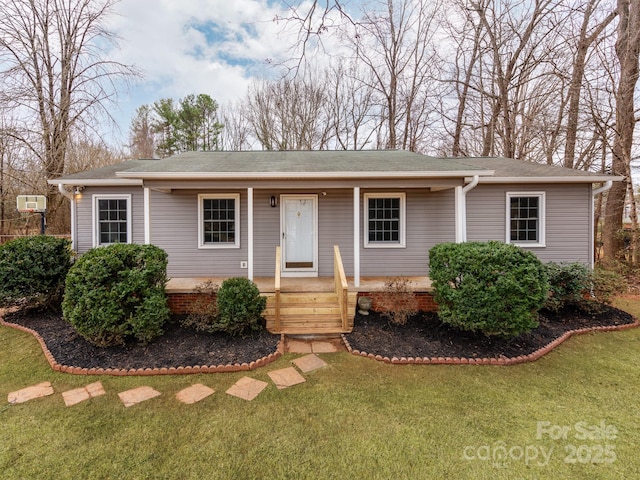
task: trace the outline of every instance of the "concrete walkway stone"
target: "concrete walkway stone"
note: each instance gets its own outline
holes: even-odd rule
[[[294,367],[288,367],[283,369],[273,371],[268,373],[269,376],[272,380],[278,389],[282,389],[290,387],[307,381],[305,379]]]
[[[8,402],[12,404],[22,403],[34,399],[52,395],[54,392],[50,382],[42,382],[42,383],[19,390],[8,394]]]
[[[225,392],[228,394],[251,402],[256,397],[269,385],[265,382],[248,377],[244,377],[239,380]]]
[[[334,342],[324,341],[312,341],[312,353],[333,353],[338,351],[338,346]]]
[[[293,360],[293,362],[303,373],[307,373],[318,369],[327,366],[327,363],[314,354],[310,354]]]
[[[118,395],[125,407],[129,407],[158,396],[162,394],[161,393],[148,386],[143,386],[136,388],[118,393]]]
[[[176,394],[176,398],[181,402],[187,404],[194,404],[215,393],[213,389],[201,384],[195,384],[182,390]]]
[[[63,398],[67,407],[75,405],[91,398],[103,395],[106,393],[100,381],[98,381],[83,387],[67,391],[62,393]]]
[[[287,338],[286,351],[292,353],[312,353],[312,349],[311,342],[302,340]]]

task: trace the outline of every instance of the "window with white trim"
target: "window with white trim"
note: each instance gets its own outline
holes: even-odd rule
[[[405,247],[405,209],[406,197],[404,193],[367,193],[364,195],[365,211],[365,223],[366,227],[365,242],[365,247]]]
[[[507,238],[505,242],[523,246],[545,246],[545,196],[544,192],[507,192]]]
[[[131,243],[131,195],[93,195],[93,202],[94,228],[94,246],[101,246],[119,243]]]
[[[236,248],[240,246],[239,221],[239,214],[240,194],[202,194],[198,196],[199,228],[199,248]]]

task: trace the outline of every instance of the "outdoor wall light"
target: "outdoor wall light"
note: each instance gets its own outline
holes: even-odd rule
[[[273,209],[274,208],[277,206],[277,200],[275,195],[272,195],[270,198],[270,205]]]
[[[80,186],[76,186],[74,190],[74,194],[77,195],[81,195],[81,193],[84,188],[85,187]]]

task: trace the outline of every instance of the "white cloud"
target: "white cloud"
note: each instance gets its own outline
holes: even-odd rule
[[[126,138],[129,122],[137,107],[164,97],[180,98],[191,93],[208,93],[221,104],[243,97],[253,76],[275,74],[266,64],[267,59],[285,59],[293,39],[285,32],[283,24],[273,21],[278,16],[282,16],[285,10],[265,0],[123,0],[115,6],[115,15],[109,18],[108,28],[120,37],[118,50],[112,52],[116,60],[136,66],[145,76],[133,86],[128,93],[120,97],[116,118]]]

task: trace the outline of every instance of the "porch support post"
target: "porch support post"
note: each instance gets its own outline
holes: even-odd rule
[[[353,233],[354,240],[353,251],[354,285],[357,289],[360,285],[360,187],[354,187],[353,192],[353,218],[354,216]]]
[[[465,241],[466,227],[466,204],[462,186],[455,186],[455,243],[461,243]]]
[[[71,249],[75,251],[77,246],[77,236],[76,232],[77,228],[76,226],[77,206],[77,202],[74,194],[70,199],[70,206],[71,210],[70,213],[70,223],[71,245]]]
[[[150,196],[150,190],[147,186],[143,189],[144,195],[144,244],[151,244],[151,221],[150,217],[151,213]]]
[[[253,281],[254,277],[254,206],[254,201],[253,188],[248,186],[247,191],[247,203],[248,215],[247,213],[248,225],[247,231],[248,239],[247,244],[248,252],[247,262],[248,272],[248,279]]]

